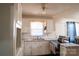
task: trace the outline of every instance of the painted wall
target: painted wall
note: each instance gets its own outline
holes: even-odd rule
[[[47,19],[43,19],[31,18],[23,18],[22,25],[22,32],[25,33],[29,34],[30,36],[30,30],[31,32],[30,27],[30,22],[33,21],[39,21],[44,22],[42,21],[47,21],[47,35],[44,35],[43,38],[47,40],[52,40],[53,39],[54,40],[56,38],[55,35],[54,23],[52,19],[49,19],[45,20]],[[26,35],[23,36],[25,37]],[[26,37],[26,38],[27,38],[28,37]]]
[[[76,27],[78,27],[76,28],[77,29],[77,33],[79,37],[79,30],[78,29],[79,29],[79,12],[78,9],[75,9],[75,11],[72,10],[66,13],[63,13],[61,15],[54,17],[54,19],[52,20],[52,23],[51,23],[51,21],[48,21],[49,24],[48,24],[48,28],[49,30],[48,33],[50,33],[51,32],[51,34],[49,34],[48,36],[46,36],[48,38],[48,36],[53,38],[53,39],[57,39],[59,35],[67,36],[67,24],[66,23],[67,21],[73,21],[76,22]],[[23,29],[22,28],[23,32],[30,32],[30,30],[29,27],[30,25],[29,25],[29,19],[26,18],[23,18]],[[49,27],[51,27],[51,29]],[[42,20],[42,19],[39,19]],[[52,31],[51,31],[52,28]],[[36,19],[36,20],[38,20]],[[52,24],[53,24],[53,25]]]
[[[12,33],[13,35],[12,36],[13,37],[13,55],[16,55],[19,56],[19,55],[22,55],[22,50],[23,50],[22,42],[21,42],[21,46],[18,48],[18,50],[16,49],[17,48],[16,46],[16,41],[17,39],[16,38],[17,37],[17,28],[19,28],[22,29],[22,8],[20,3],[16,3],[12,6],[12,19],[14,20],[12,22],[13,24],[12,24],[13,26],[12,27],[13,27]],[[21,41],[22,41],[22,40]]]
[[[63,16],[56,19],[55,20],[55,27],[56,37],[59,37],[57,36],[62,35],[67,36],[67,26],[66,22],[68,21],[72,21],[76,22],[76,28],[77,26],[76,30],[77,28],[77,32],[79,32],[78,28],[79,30],[79,24],[78,26],[79,20],[79,16],[78,18],[79,14],[79,11],[75,11],[77,12],[71,12],[73,13],[69,15],[69,14]],[[77,33],[77,34],[78,34],[78,33]]]
[[[17,35],[16,30],[16,22],[19,21],[17,20],[22,21],[22,17],[21,10],[18,8],[22,8],[18,5],[20,4],[8,4],[4,3],[6,4],[0,4],[0,56],[10,56],[17,55],[18,54],[18,56],[20,52],[21,54],[22,48],[20,48],[18,53],[15,53],[17,52],[16,49],[16,33]],[[21,24],[21,26],[22,26],[22,25]]]
[[[13,53],[12,49],[13,50],[12,42],[13,44],[12,40],[11,35],[11,21],[10,23],[11,16],[10,18],[11,12],[10,14],[11,9],[9,8],[11,8],[11,4],[0,4],[0,56],[4,56],[13,55],[12,53]]]

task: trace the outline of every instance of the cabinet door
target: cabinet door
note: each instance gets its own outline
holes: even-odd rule
[[[54,44],[50,43],[50,49],[53,54],[56,54],[55,48]]]
[[[36,42],[32,42],[32,55],[41,55],[50,54],[50,51],[49,42],[43,41],[40,41]]]
[[[60,46],[60,56],[65,56],[66,54],[66,48],[62,46]]]
[[[41,49],[39,45],[39,42],[32,42],[32,55],[40,55],[40,49]]]
[[[53,20],[47,20],[47,32],[50,33],[54,30],[54,25]]]
[[[52,53],[53,51],[53,45],[54,44],[50,43],[50,49]]]
[[[31,56],[32,54],[31,50],[32,46],[31,48],[31,42],[24,42],[24,51],[23,51],[25,56]]]
[[[45,41],[41,41],[40,44],[40,49],[39,50],[41,55],[50,54],[51,50],[50,52],[50,47],[49,42]]]

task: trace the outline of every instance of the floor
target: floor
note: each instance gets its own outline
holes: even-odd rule
[[[58,54],[48,54],[46,55],[39,55],[42,56],[61,56]]]
[[[42,55],[39,56],[60,56],[60,53],[53,54],[52,52],[50,54]]]

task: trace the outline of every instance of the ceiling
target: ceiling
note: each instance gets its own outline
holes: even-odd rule
[[[71,14],[73,13],[79,11],[79,4],[78,3],[70,3],[70,4],[69,3],[45,3],[45,9],[43,13],[43,10],[42,10],[42,4],[41,3],[24,3],[22,4],[22,11],[24,16],[33,16],[34,17],[34,16],[39,16],[42,15],[42,16],[48,16],[48,17],[52,17],[53,18],[53,17],[59,17],[59,16],[67,15],[67,14]],[[45,12],[45,13],[44,12]],[[44,13],[44,14],[43,14]]]

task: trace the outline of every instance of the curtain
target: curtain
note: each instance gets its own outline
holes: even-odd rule
[[[76,35],[76,29],[75,22],[67,22],[67,34],[69,37],[69,42],[72,43],[76,43],[75,37]]]

